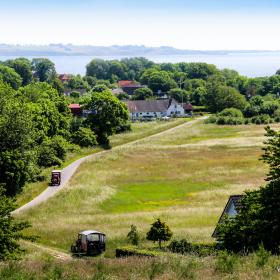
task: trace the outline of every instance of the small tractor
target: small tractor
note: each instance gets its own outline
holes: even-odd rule
[[[52,174],[51,179],[51,186],[59,186],[61,183],[61,170],[53,170],[51,176]]]
[[[71,251],[73,255],[82,256],[82,255],[89,256],[96,256],[102,254],[105,250],[106,235],[103,233],[93,230],[85,230],[87,231],[80,232],[76,241],[71,247]]]

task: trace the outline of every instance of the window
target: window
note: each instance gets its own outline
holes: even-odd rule
[[[87,240],[90,241],[99,241],[99,234],[91,234],[87,236]]]

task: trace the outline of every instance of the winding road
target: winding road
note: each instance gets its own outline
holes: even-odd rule
[[[88,160],[94,159],[96,157],[114,150],[122,148],[128,145],[134,144],[146,139],[152,138],[183,127],[188,127],[208,117],[201,117],[194,120],[182,124],[155,134],[142,138],[133,141],[114,147],[110,150],[102,151],[79,159],[69,165],[63,169],[62,168],[61,182],[60,186],[50,186],[45,189],[41,194],[36,197],[31,201],[12,212],[12,214],[17,214],[30,208],[36,206],[41,203],[44,202],[56,194],[61,190],[66,187],[71,178],[82,163]]]

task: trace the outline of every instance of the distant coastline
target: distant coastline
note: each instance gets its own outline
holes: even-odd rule
[[[150,56],[173,55],[216,55],[247,54],[258,54],[269,53],[273,54],[280,53],[280,50],[270,51],[272,50],[184,50],[166,46],[156,47],[150,47],[134,45],[120,46],[115,45],[113,46],[96,46],[84,45],[60,44],[38,45],[22,45],[0,44],[0,56],[102,56],[126,56],[130,57],[135,56],[143,56],[145,57]]]

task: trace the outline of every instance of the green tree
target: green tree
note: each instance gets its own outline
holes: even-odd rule
[[[10,213],[15,210],[16,206],[13,200],[5,196],[4,190],[0,188],[0,260],[5,261],[11,259],[17,259],[19,254],[25,251],[20,247],[19,240],[23,239],[28,240],[35,240],[31,237],[25,236],[22,231],[30,226],[30,224],[26,222],[22,221],[17,221]]]
[[[81,127],[73,134],[72,138],[72,142],[82,147],[92,147],[96,145],[97,145],[96,136],[91,130],[91,129],[83,127]]]
[[[14,89],[18,89],[21,85],[22,83],[22,79],[18,73],[13,69],[7,66],[3,65],[0,64],[0,81],[4,81],[3,82],[8,84],[9,85]]]
[[[97,140],[99,144],[109,145],[109,136],[115,133],[120,126],[122,126],[128,122],[129,116],[127,107],[124,103],[120,101],[108,90],[101,92],[93,92],[90,97],[84,100],[84,108],[91,111],[86,121],[86,123],[92,130],[97,136]]]
[[[159,71],[155,69],[150,69],[146,71],[142,75],[141,79],[142,83],[147,84],[150,89],[155,93],[159,91],[167,93],[170,89],[178,87],[176,83],[168,72],[164,71]]]
[[[27,104],[31,113],[34,125],[36,132],[36,141],[39,145],[43,141],[45,137],[52,137],[56,135],[60,135],[66,138],[69,138],[69,133],[70,123],[72,118],[71,113],[68,107],[65,97],[61,95],[53,88],[49,84],[45,83],[32,83],[27,86],[20,89],[18,93],[18,98],[22,98]]]
[[[132,98],[134,100],[143,100],[148,99],[153,97],[153,93],[151,89],[147,88],[140,88],[135,90],[133,95]]]
[[[186,73],[188,78],[191,79],[200,79],[207,80],[208,78],[209,77],[218,73],[219,71],[216,67],[216,66],[212,64],[202,63],[180,63],[179,66],[182,69],[180,70]]]
[[[152,225],[151,229],[148,231],[146,239],[154,242],[158,242],[159,246],[160,249],[161,247],[162,241],[169,241],[171,238],[173,234],[169,227],[165,222],[160,222],[162,221],[158,218]]]
[[[75,76],[72,76],[68,82],[67,84],[70,89],[84,89],[89,90],[90,88],[90,87],[86,81],[82,79],[83,78],[79,75]]]
[[[214,87],[213,85],[209,88],[207,89],[206,100],[206,105],[211,112],[219,112],[226,108],[234,108],[239,109],[242,111],[244,110],[247,104],[245,97],[243,96],[234,88],[226,86],[214,84]]]
[[[0,185],[6,190],[6,194],[12,196],[19,192],[27,181],[34,179],[38,172],[36,165],[36,152],[34,149],[34,129],[31,114],[27,105],[15,96],[15,92],[8,86],[0,82],[0,163]]]
[[[13,60],[8,60],[4,63],[8,66],[14,69],[16,73],[17,73],[21,76],[22,80],[22,85],[24,86],[28,84],[32,81],[32,66],[31,61],[25,58],[17,58]]]
[[[174,88],[172,89],[168,92],[168,96],[171,98],[175,99],[176,101],[181,103],[182,102],[189,102],[190,100],[190,93],[185,90],[178,88]]]
[[[135,225],[131,225],[131,229],[127,235],[128,240],[130,241],[132,245],[138,246],[139,244],[139,242],[140,238],[139,233],[136,226]]]
[[[218,227],[218,240],[221,241],[225,248],[234,251],[247,251],[256,250],[263,244],[264,248],[273,252],[279,252],[280,240],[279,238],[280,234],[280,183],[280,132],[277,132],[268,127],[266,129],[268,140],[266,140],[262,160],[268,164],[270,168],[267,179],[269,182],[265,187],[261,187],[259,190],[246,192],[241,202],[240,212],[233,218],[226,218]]]
[[[34,73],[35,77],[37,77],[40,82],[50,82],[56,78],[56,72],[54,63],[48,59],[44,58],[36,58],[32,60],[32,66]]]
[[[94,77],[98,79],[104,79],[104,80],[108,79],[109,74],[109,68],[110,66],[108,62],[104,60],[100,59],[93,59],[86,67],[86,76],[90,76]]]

